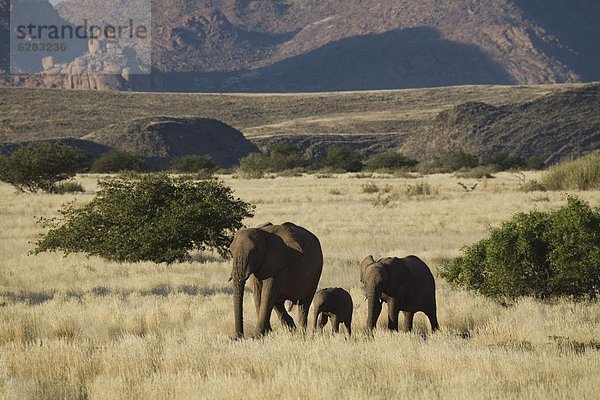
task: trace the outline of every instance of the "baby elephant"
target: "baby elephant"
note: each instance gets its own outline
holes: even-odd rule
[[[331,318],[332,325],[334,334],[339,332],[339,325],[343,322],[349,335],[351,335],[351,327],[353,308],[353,303],[350,294],[345,290],[341,288],[326,288],[318,291],[315,296],[313,301],[314,309],[314,330],[322,331],[323,327],[327,324],[329,318]]]

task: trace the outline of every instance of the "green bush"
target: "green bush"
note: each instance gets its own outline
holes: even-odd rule
[[[491,229],[490,236],[473,245],[463,249],[463,255],[444,265],[440,271],[440,275],[453,285],[476,291],[486,296],[504,301],[526,296],[544,299],[567,296],[577,299],[586,298],[595,298],[600,290],[600,208],[593,209],[586,202],[574,197],[569,197],[566,206],[550,212],[540,212],[520,213],[497,228]]]
[[[518,169],[522,169],[527,166],[527,162],[524,158],[516,156],[511,155],[507,153],[498,153],[484,159],[481,165],[492,166],[498,171],[514,170]]]
[[[190,155],[174,159],[171,163],[171,170],[177,173],[211,173],[215,171],[217,166],[212,160],[211,156],[205,155]]]
[[[306,167],[308,163],[298,146],[283,142],[277,142],[279,143],[274,143],[268,146],[267,151],[268,156],[267,161],[267,172],[278,172],[290,170],[295,170]]]
[[[454,172],[460,170],[469,169],[477,167],[479,164],[478,158],[474,155],[465,152],[461,150],[449,150],[451,151],[446,151],[437,156],[433,162],[419,164],[419,172],[424,173],[443,173]]]
[[[78,207],[71,203],[64,206],[60,212],[63,217],[56,219],[40,219],[39,223],[50,230],[36,243],[35,254],[47,251],[61,251],[66,254],[81,252],[120,262],[152,261],[169,263],[184,260],[190,250],[203,250],[211,248],[226,256],[233,233],[242,226],[242,220],[252,216],[252,206],[233,197],[232,190],[217,180],[189,181],[164,174],[124,175],[99,181],[100,190],[95,198],[88,204]]]
[[[363,166],[362,159],[362,155],[358,152],[348,147],[340,146],[330,146],[327,150],[326,154],[320,163],[322,167],[328,168],[334,170],[346,172],[358,172],[362,170]]]
[[[41,144],[28,145],[18,148],[9,155],[0,157],[0,181],[11,184],[20,191],[38,192],[39,191],[50,192],[57,183],[71,178],[86,168],[87,155],[83,151],[64,144],[52,143],[39,143]]]
[[[265,155],[258,153],[252,153],[244,157],[240,161],[238,171],[238,175],[243,178],[257,179],[262,178],[267,171],[268,165],[267,158]]]
[[[409,158],[399,153],[390,151],[375,155],[365,162],[365,169],[373,171],[382,170],[391,171],[402,170],[415,167],[418,163],[417,161]]]
[[[546,168],[546,165],[544,159],[540,157],[536,156],[528,158],[526,164],[526,169],[531,171],[538,170],[542,170]]]
[[[96,173],[115,173],[127,171],[140,172],[145,169],[145,162],[142,157],[134,153],[116,150],[112,150],[101,155],[91,166],[91,172]]]
[[[542,183],[548,190],[600,190],[600,152],[596,152],[570,162],[563,163],[552,167],[542,176]]]

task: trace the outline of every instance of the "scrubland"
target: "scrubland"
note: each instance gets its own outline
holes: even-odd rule
[[[0,399],[124,399],[243,398],[250,399],[357,398],[441,398],[462,399],[485,398],[597,398],[600,382],[600,303],[592,302],[576,303],[566,300],[544,303],[525,298],[510,306],[503,306],[471,293],[450,288],[442,279],[436,278],[440,332],[430,336],[426,318],[418,313],[414,333],[390,333],[380,328],[373,337],[365,334],[366,304],[358,277],[358,263],[367,255],[381,256],[417,254],[434,270],[446,260],[459,254],[460,248],[485,236],[487,229],[519,211],[554,209],[566,203],[563,192],[520,192],[520,179],[507,172],[473,186],[476,181],[442,174],[412,179],[377,176],[336,175],[248,180],[223,177],[241,198],[256,205],[256,216],[246,224],[294,222],[311,230],[320,238],[326,258],[320,287],[340,286],[349,290],[355,302],[354,336],[285,332],[273,316],[274,333],[261,339],[233,340],[232,291],[228,283],[230,265],[213,254],[193,254],[190,262],[166,266],[147,263],[121,265],[79,255],[64,258],[59,254],[27,255],[40,231],[33,217],[54,215],[61,204],[74,199],[81,203],[94,197],[97,176],[78,176],[87,192],[75,195],[16,194],[11,186],[0,184]],[[245,298],[245,330],[250,334],[256,319],[249,291]],[[600,191],[575,192],[594,206],[600,205]],[[418,186],[427,183],[430,190],[409,190]],[[526,173],[528,179],[539,179],[539,173]]]

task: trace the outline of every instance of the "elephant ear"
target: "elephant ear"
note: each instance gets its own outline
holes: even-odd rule
[[[398,298],[401,306],[406,304],[406,297],[408,289],[409,279],[409,275],[408,270],[405,265],[403,260],[397,258],[393,258],[387,267],[388,273],[389,278],[390,276],[390,287],[394,287],[395,289],[394,297]]]
[[[293,265],[297,265],[299,260],[300,254],[292,249],[284,242],[282,238],[269,232],[267,240],[265,259],[261,267],[261,276],[268,277],[277,276],[282,271]]]
[[[369,266],[376,263],[372,255],[370,255],[367,257],[361,262],[360,267],[360,280],[363,284],[366,283],[366,271]]]

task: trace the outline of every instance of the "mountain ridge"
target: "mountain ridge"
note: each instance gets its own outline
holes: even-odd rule
[[[600,51],[594,38],[600,37],[600,4],[584,0],[397,0],[389,3],[376,0],[340,0],[318,1],[294,0],[204,0],[200,1],[156,0],[153,4],[153,72],[150,84],[143,87],[129,86],[134,90],[221,92],[288,92],[423,87],[462,84],[533,84],[600,80]],[[71,21],[78,19],[84,10],[98,16],[136,15],[136,4],[147,0],[131,0],[127,10],[121,0],[70,0],[56,6],[61,17]],[[349,71],[342,81],[335,83],[339,71]]]

